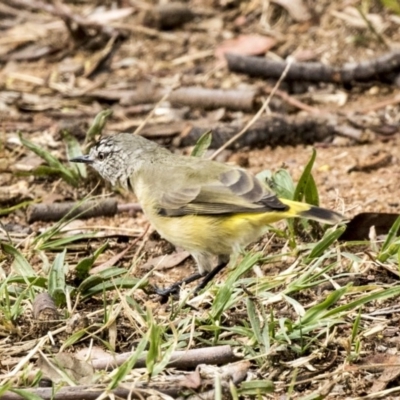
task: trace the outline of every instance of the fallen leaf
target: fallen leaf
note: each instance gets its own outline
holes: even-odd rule
[[[155,267],[160,270],[165,269],[170,269],[178,265],[182,262],[189,257],[190,254],[186,251],[179,251],[181,252],[176,252],[168,255],[164,255],[152,258],[145,263],[141,268],[145,270]]]
[[[78,382],[82,384],[87,384],[91,383],[94,372],[93,367],[85,361],[79,360],[70,354],[64,353],[60,353],[52,358],[45,356],[41,353],[39,353],[38,365],[44,376],[50,379],[54,383],[66,382],[70,381],[74,382]]]
[[[202,380],[200,374],[199,368],[197,366],[196,370],[189,374],[185,376],[181,382],[180,383],[181,385],[190,389],[197,389],[201,386],[201,382]]]
[[[369,389],[369,393],[374,393],[379,392],[386,389],[387,385],[394,380],[400,376],[400,356],[392,355],[377,354],[373,354],[365,359],[362,364],[367,365],[371,364],[371,369],[383,369],[382,374],[374,381],[373,386]],[[379,364],[375,367],[373,366]]]
[[[265,36],[257,35],[241,35],[236,38],[227,40],[223,42],[217,47],[215,52],[215,56],[219,61],[219,63],[224,62],[225,64],[225,59],[224,54],[229,53],[244,55],[259,55],[264,54],[276,45],[277,42],[275,38]]]

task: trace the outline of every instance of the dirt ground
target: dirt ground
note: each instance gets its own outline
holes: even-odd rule
[[[30,242],[52,223],[39,221],[28,224],[27,207],[9,209],[25,202],[46,202],[78,201],[91,191],[93,195],[113,194],[120,204],[136,202],[133,195],[112,188],[91,171],[86,181],[75,187],[56,175],[33,176],[33,170],[47,163],[20,144],[19,133],[68,165],[66,147],[62,137],[65,129],[83,145],[86,131],[97,113],[106,108],[114,111],[102,133],[107,135],[122,131],[134,132],[154,110],[141,133],[174,151],[188,153],[191,148],[178,146],[195,125],[243,127],[256,114],[277,80],[231,72],[223,57],[224,52],[250,56],[268,57],[283,62],[293,56],[297,62],[312,62],[340,68],[349,63],[360,64],[399,50],[400,36],[399,2],[391,6],[383,1],[346,0],[333,2],[322,0],[275,1],[195,0],[179,3],[185,10],[173,9],[172,14],[179,14],[178,21],[157,7],[159,2],[128,0],[100,2],[90,1],[63,1],[59,3],[19,0],[7,0],[0,4],[0,139],[0,242],[5,243],[10,240],[27,253],[34,271],[42,271],[44,255],[30,252]],[[286,96],[275,94],[262,118],[269,118],[270,113],[309,119],[334,115],[357,132],[357,136],[347,135],[348,129],[312,144],[236,147],[222,152],[218,159],[245,167],[256,173],[267,169],[275,171],[283,165],[297,182],[310,158],[313,146],[317,149],[317,157],[313,170],[322,206],[336,210],[351,218],[362,212],[400,213],[400,152],[400,65],[391,71],[373,74],[367,79],[349,82],[284,81],[280,89]],[[132,210],[112,216],[73,221],[67,228],[79,233],[81,228],[104,231],[110,236],[109,249],[98,257],[95,265],[101,265],[139,237],[138,241],[121,259],[121,266],[128,267],[132,257],[139,257],[134,276],[142,276],[160,261],[157,257],[175,252],[175,248],[152,231],[141,212]],[[196,106],[191,98],[181,103],[165,100],[156,104],[167,91],[188,87],[234,90],[239,98],[247,91],[253,91],[250,109],[230,106],[208,107],[201,102]],[[179,262],[175,259],[167,266],[165,261],[149,278],[152,284],[163,287],[195,272],[194,262],[178,249]],[[347,387],[336,392],[332,398],[367,396],[374,376],[372,372],[361,376],[353,374]],[[96,250],[101,242],[85,240],[72,246],[67,258],[70,265]],[[297,386],[292,396],[281,393],[279,398],[294,398],[311,393],[318,385]],[[11,271],[11,259],[0,253],[3,278]],[[143,294],[137,300],[157,309],[157,298]],[[368,342],[367,348],[380,347],[382,336]],[[44,252],[48,264],[54,261],[54,252]],[[26,338],[36,338],[31,330],[22,328]],[[117,348],[125,352],[129,346],[122,339]],[[394,377],[381,391],[398,385]],[[167,9],[172,4],[160,1]],[[390,276],[391,283],[399,277]],[[396,307],[396,299],[389,305]]]

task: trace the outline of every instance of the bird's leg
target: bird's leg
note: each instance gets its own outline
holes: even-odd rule
[[[155,287],[155,292],[159,295],[164,299],[173,294],[175,294],[179,293],[179,291],[180,287],[184,284],[190,283],[195,281],[198,280],[204,276],[204,274],[196,273],[182,280],[175,283],[169,287],[164,289],[156,288]]]
[[[222,269],[226,267],[229,261],[229,256],[222,255],[218,257],[218,265],[213,269],[207,273],[206,270],[205,273],[196,273],[176,283],[165,289],[154,288],[156,293],[161,296],[161,302],[164,303],[167,301],[168,296],[179,293],[180,287],[184,284],[190,283],[203,278],[199,285],[195,289],[194,294],[196,294],[208,284]],[[198,263],[200,261],[200,257],[197,254],[195,258]],[[209,259],[202,259],[203,263],[209,262]]]
[[[205,275],[200,283],[195,289],[194,294],[196,294],[208,284],[215,276],[227,266],[228,262],[228,260],[222,260],[224,261],[219,261],[218,265],[213,269]]]

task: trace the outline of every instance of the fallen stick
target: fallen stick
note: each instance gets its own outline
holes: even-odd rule
[[[105,199],[107,200],[93,201],[88,201],[80,205],[75,202],[65,202],[46,204],[37,204],[33,205],[28,208],[28,224],[37,221],[57,221],[68,215],[71,218],[77,217],[82,218],[89,218],[101,215],[102,216],[113,216],[117,211],[117,201],[113,199]]]
[[[286,76],[286,80],[318,82],[349,83],[355,81],[366,81],[379,76],[386,78],[388,73],[397,71],[400,66],[400,51],[396,50],[378,57],[358,63],[350,63],[340,67],[334,67],[316,62],[293,62]],[[253,76],[257,76],[265,78],[279,78],[287,65],[287,61],[278,61],[265,58],[232,54],[226,54],[229,71],[244,73]]]
[[[221,385],[227,389],[232,381],[236,386],[245,379],[250,365],[250,361],[244,361],[234,364],[230,364],[214,369],[207,365],[202,366],[200,371],[197,370],[191,374],[195,379],[190,379],[190,375],[184,375],[170,376],[162,382],[140,382],[132,383],[129,389],[126,388],[128,384],[107,392],[111,396],[103,398],[112,398],[112,395],[124,399],[128,398],[143,399],[146,394],[156,394],[160,392],[169,396],[175,398],[183,394],[187,395],[196,391],[199,393],[206,393],[214,388],[216,374],[220,375]],[[83,385],[72,387],[63,387],[58,390],[52,387],[46,388],[17,388],[22,391],[33,394],[44,400],[95,400],[106,392],[106,387],[101,385]],[[12,391],[7,391],[0,396],[0,400],[21,400],[25,398],[19,394]]]
[[[219,346],[181,351],[177,351],[173,352],[167,366],[182,370],[188,370],[196,368],[200,364],[206,364],[213,365],[224,364],[236,361],[240,359],[233,351],[230,345],[225,345],[223,346]],[[123,353],[115,356],[112,356],[91,361],[93,368],[97,370],[111,370],[118,366],[119,366],[132,356],[131,352],[127,353]],[[147,355],[146,353],[141,357],[139,358],[135,364],[134,368],[142,368],[146,366],[146,359]]]
[[[273,113],[265,117],[261,117],[250,127],[245,135],[238,139],[230,148],[241,148],[245,146],[254,147],[294,145],[303,144],[311,144],[318,142],[330,141],[334,136],[338,135],[348,137],[359,142],[364,142],[366,139],[365,129],[357,128],[351,125],[345,117],[329,114],[313,115],[312,117],[301,115],[286,115]],[[227,124],[223,123],[215,124],[212,129],[213,137],[210,148],[219,148],[238,132],[243,128],[235,122]],[[200,124],[196,124],[190,129],[178,140],[180,147],[193,146],[209,126]]]
[[[86,386],[63,387],[57,391],[53,388],[26,388],[24,389],[18,388],[18,390],[22,390],[27,394],[34,395],[43,400],[95,400],[105,393],[107,387],[95,385],[91,386],[85,385]],[[136,392],[140,389],[135,387],[131,390],[123,388],[119,388],[108,391],[111,396],[102,397],[106,399],[115,398],[121,398],[126,399],[129,397],[137,399],[143,399],[144,397]],[[0,396],[0,400],[22,400],[27,398],[11,391],[8,391]],[[167,395],[174,397],[180,393],[178,389],[165,388],[162,390],[158,390]]]
[[[135,203],[118,205],[117,201],[114,199],[108,199],[104,200],[97,200],[88,201],[80,205],[76,202],[65,202],[46,204],[37,204],[31,205],[28,209],[28,223],[32,223],[38,221],[58,221],[67,215],[71,218],[77,217],[83,219],[104,216],[112,216],[119,212],[136,211],[140,211],[141,207]]]
[[[172,106],[179,107],[183,105],[205,109],[226,108],[233,110],[252,111],[256,99],[257,91],[253,89],[232,89],[228,90],[197,87],[182,87],[170,93],[168,100]],[[121,92],[115,91],[111,93],[115,101],[120,95],[120,104],[124,106],[129,106],[157,102],[165,95],[166,91],[162,89],[158,89],[151,86],[145,86],[133,91],[122,90]],[[98,97],[110,95],[106,90],[100,89],[87,93],[88,96]]]

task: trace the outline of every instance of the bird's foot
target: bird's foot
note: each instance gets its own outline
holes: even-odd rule
[[[161,297],[160,301],[161,303],[165,303],[168,299],[169,296],[174,296],[179,294],[180,288],[183,284],[185,284],[193,282],[205,276],[199,273],[196,273],[180,281],[175,283],[169,287],[164,289],[159,288],[155,287],[155,292]]]
[[[169,287],[164,289],[159,288],[155,287],[155,293],[161,297],[160,300],[161,304],[166,303],[169,297],[179,295],[180,287],[184,284],[190,283],[203,278],[198,286],[194,289],[194,294],[198,294],[198,292],[206,286],[219,272],[225,268],[228,263],[226,262],[222,262],[209,272],[205,275],[198,273],[192,275],[180,281],[175,283]]]

